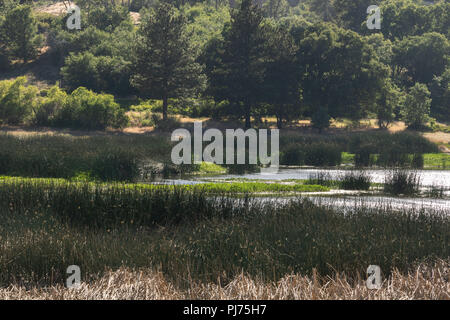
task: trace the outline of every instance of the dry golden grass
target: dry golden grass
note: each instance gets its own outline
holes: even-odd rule
[[[423,134],[425,138],[426,138],[432,142],[437,143],[450,143],[450,133],[440,132],[429,132]]]
[[[368,290],[363,279],[359,281],[354,285],[344,276],[340,275],[333,278],[308,277],[299,275],[287,275],[277,283],[265,283],[255,280],[243,275],[236,277],[232,282],[225,286],[211,283],[205,284],[193,282],[189,289],[183,290],[177,288],[167,280],[161,273],[148,270],[134,271],[127,269],[122,269],[109,273],[100,279],[89,284],[82,284],[78,289],[67,289],[62,286],[56,286],[48,288],[38,288],[27,290],[23,287],[16,286],[0,289],[0,299],[97,299],[101,300],[122,299],[166,300],[183,299],[230,299],[235,300],[248,299],[289,300],[330,299],[334,300],[347,299],[391,300],[420,299],[450,300],[450,261],[440,261],[432,266],[420,265],[412,272],[406,275],[394,271],[389,279],[384,280],[382,288],[378,290]]]

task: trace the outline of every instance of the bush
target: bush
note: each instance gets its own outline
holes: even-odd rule
[[[284,165],[303,165],[304,163],[304,157],[305,157],[304,153],[301,149],[301,146],[297,144],[292,144],[287,146],[285,150],[281,153],[280,163]]]
[[[152,120],[155,126],[155,129],[157,129],[161,131],[169,131],[169,132],[174,130],[180,128],[180,122],[174,117],[168,117],[168,118],[164,120],[159,114],[152,114]]]
[[[305,157],[305,164],[315,166],[333,166],[340,165],[342,160],[341,155],[341,151],[337,146],[329,144],[317,143],[319,144],[314,144],[304,147]]]
[[[387,167],[394,166],[400,167],[404,167],[410,164],[410,160],[408,154],[403,152],[394,146],[382,151],[379,155],[377,162],[378,165]]]
[[[139,176],[140,171],[137,156],[131,154],[129,151],[112,149],[113,150],[107,150],[99,154],[93,163],[92,174],[94,177],[104,181],[131,181],[136,180]]]
[[[414,154],[412,158],[411,166],[412,168],[421,169],[424,167],[424,158],[423,154]]]
[[[9,10],[8,10],[3,21],[0,32],[4,34],[6,45],[6,50],[9,57],[23,60],[25,63],[37,56],[38,50],[43,41],[42,35],[37,35],[38,30],[36,20],[33,15],[32,7],[28,5],[18,5]]]
[[[106,8],[101,6],[90,9],[87,21],[88,25],[104,31],[112,31],[125,21],[130,21],[128,11],[125,7],[113,5]]]
[[[326,128],[330,127],[330,117],[326,109],[324,108],[320,108],[319,110],[314,113],[311,120],[312,122],[313,127],[318,129],[321,131]]]
[[[65,91],[61,90],[59,87],[55,86],[44,92],[43,93],[45,96],[40,103],[37,108],[35,114],[34,123],[37,125],[50,126],[54,124],[55,118],[61,111],[66,105],[68,100],[68,96]]]
[[[371,178],[368,174],[363,171],[347,171],[340,181],[340,187],[345,190],[369,190],[371,185]]]
[[[362,146],[364,147],[359,148],[359,150],[355,155],[354,162],[355,160],[355,166],[360,167],[367,167],[372,165],[373,163],[373,159],[371,156],[371,152],[372,148],[367,146]]]
[[[407,126],[415,129],[419,129],[425,126],[430,119],[430,109],[431,103],[430,92],[425,84],[416,83],[414,87],[411,88],[408,95],[407,95],[404,107],[402,111],[402,116]]]
[[[98,58],[89,52],[85,52],[77,54],[70,54],[61,70],[65,86],[70,90],[83,86],[91,90],[122,94],[127,94],[132,91],[130,85],[129,80],[131,72],[130,66],[130,62],[126,61],[119,57],[99,56]]]
[[[81,87],[76,90],[68,97],[68,101],[55,119],[55,124],[59,126],[88,129],[104,129],[107,127],[112,127],[117,128],[125,126],[127,124],[128,120],[124,112],[114,100],[113,95],[103,94],[97,94],[85,88]]]
[[[37,87],[31,86],[25,86],[27,81],[26,77],[21,77],[14,80],[0,81],[0,121],[7,124],[20,124],[26,121],[31,114],[33,109],[35,109],[37,105],[37,97],[38,91]]]
[[[318,185],[330,187],[336,186],[337,182],[332,179],[331,173],[325,172],[319,171],[319,172],[312,174],[309,175],[308,179],[305,183],[305,184],[312,185]]]
[[[414,195],[419,192],[420,184],[420,177],[417,172],[413,171],[399,170],[393,170],[387,174],[385,178],[384,191],[387,193],[394,195]]]

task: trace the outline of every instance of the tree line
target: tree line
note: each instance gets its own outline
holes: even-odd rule
[[[60,68],[60,86],[70,93],[81,87],[122,97],[136,96],[141,99],[161,99],[163,119],[167,119],[174,101],[201,106],[200,114],[209,116],[242,118],[247,128],[267,116],[276,116],[278,128],[293,120],[308,117],[318,129],[329,127],[331,118],[348,118],[355,121],[365,117],[377,117],[380,127],[386,127],[394,120],[402,119],[411,127],[420,128],[433,118],[447,122],[450,117],[449,63],[450,57],[449,26],[449,2],[441,1],[426,6],[414,0],[375,1],[381,6],[382,30],[368,30],[365,25],[369,0],[307,0],[294,7],[283,1],[265,1],[262,7],[250,0],[241,0],[234,9],[223,2],[198,2],[108,1],[93,3],[87,0],[76,2],[82,9],[82,31],[71,31],[64,28],[67,16],[59,18],[34,12],[31,6],[12,0],[1,0],[0,5],[0,67],[5,73],[43,55],[38,51],[46,44],[56,67]],[[129,14],[129,10],[140,10],[140,24],[134,25]]]

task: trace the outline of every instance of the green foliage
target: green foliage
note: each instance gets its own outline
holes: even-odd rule
[[[125,126],[128,120],[118,104],[114,101],[114,97],[112,95],[104,94],[97,94],[85,88],[81,87],[77,89],[68,97],[67,102],[61,110],[55,117],[54,124],[59,126],[88,129],[104,129],[107,127],[113,127],[117,128]]]
[[[163,168],[156,164],[170,161],[171,143],[168,139],[154,136],[105,136],[83,137],[41,135],[22,137],[0,134],[0,175],[35,177],[48,177],[72,179],[83,173],[93,178],[110,180],[115,178],[119,179],[134,180],[145,178],[150,178],[154,174],[161,174]],[[138,173],[134,164],[139,164],[140,168]]]
[[[264,75],[264,39],[263,16],[261,10],[249,0],[243,0],[239,8],[231,12],[231,23],[225,27],[222,33],[223,39],[217,38],[210,41],[205,51],[203,59],[206,63],[206,71],[210,81],[209,93],[218,101],[228,100],[239,108],[239,116],[244,116],[246,129],[250,127],[252,111],[262,99]]]
[[[36,57],[38,49],[42,42],[42,37],[37,34],[37,24],[32,12],[32,8],[27,5],[19,5],[7,11],[3,20],[0,26],[0,33],[4,39],[0,39],[6,42],[6,52],[7,56],[16,59],[22,59],[25,63]]]
[[[410,0],[386,0],[381,2],[382,22],[382,27],[380,31],[389,39],[400,39],[409,36],[421,35],[428,32],[436,32],[446,35],[449,31],[448,22],[450,19],[450,3],[447,1],[437,1],[433,3],[424,3],[420,1]]]
[[[60,32],[57,37],[57,50],[63,55],[69,54],[65,59],[65,63],[61,70],[64,86],[70,90],[74,90],[79,87],[82,86],[95,91],[102,91],[114,94],[124,95],[134,93],[130,83],[131,71],[131,56],[130,58],[131,45],[134,38],[133,27],[123,23],[110,33],[103,31],[91,26],[77,33],[64,32]]]
[[[224,25],[230,21],[230,14],[229,9],[225,6],[218,7],[217,9],[210,5],[202,3],[198,3],[192,6],[185,6],[183,12],[187,20],[187,27],[191,32],[190,40],[193,45],[198,48],[203,49],[208,42],[210,40],[220,35],[223,29]]]
[[[394,71],[394,76],[402,80],[405,84],[410,85],[419,82],[427,84],[432,81],[434,76],[440,76],[445,70],[450,58],[449,54],[450,50],[450,42],[444,35],[437,33],[427,33],[420,36],[415,36],[407,37],[395,44],[393,61]]]
[[[333,166],[340,165],[342,160],[340,147],[329,143],[319,142],[303,145],[293,143],[283,148],[282,146],[280,162],[283,165],[299,165],[322,166]]]
[[[293,120],[300,117],[301,110],[300,106],[301,98],[300,82],[301,76],[299,63],[296,59],[296,55],[298,48],[289,32],[289,29],[280,25],[272,26],[268,25],[266,31],[267,45],[267,58],[265,64],[265,73],[263,86],[264,101],[271,106],[270,113],[276,115],[277,119],[277,126],[280,130],[283,125],[283,120]]]
[[[365,23],[367,19],[367,8],[371,5],[377,5],[383,1],[377,0],[333,0],[333,7],[337,18],[341,25],[354,31],[359,32],[367,28]]]
[[[450,104],[450,67],[447,67],[445,72],[441,76],[437,77],[435,76],[430,86],[431,97],[432,99],[430,112],[432,116],[439,120],[446,121],[450,121],[450,112],[449,108]]]
[[[119,57],[103,56],[95,56],[89,52],[83,52],[78,54],[72,54],[66,59],[65,64],[61,71],[64,83],[67,88],[72,91],[81,86],[85,86],[90,89],[96,91],[104,91],[121,94],[128,93],[131,91],[129,80],[131,69],[131,63]]]
[[[112,6],[104,7],[96,5],[86,12],[86,20],[88,25],[96,28],[100,30],[104,30],[110,32],[114,31],[117,27],[125,21],[131,23],[128,11],[125,7],[117,6],[118,5]]]
[[[339,187],[345,190],[369,190],[371,185],[371,177],[363,171],[362,170],[358,171],[356,171],[350,170],[352,171],[348,171],[340,178],[339,183]]]
[[[406,97],[404,106],[402,110],[402,116],[405,123],[408,127],[415,128],[421,128],[425,126],[430,119],[430,108],[431,104],[430,93],[426,85],[418,83],[416,83],[409,91]]]
[[[401,108],[403,106],[405,99],[405,94],[400,88],[390,81],[386,81],[386,82],[377,99],[375,105],[375,110],[377,117],[379,127],[385,129],[395,120],[396,114]]]
[[[49,181],[33,181],[15,180],[0,182],[0,239],[1,243],[0,265],[3,271],[0,276],[1,285],[7,286],[18,279],[16,275],[20,273],[22,281],[32,284],[57,284],[66,279],[67,260],[78,265],[85,271],[83,281],[89,281],[95,275],[101,275],[109,268],[158,268],[180,287],[192,280],[225,283],[243,272],[264,281],[277,281],[288,274],[296,273],[309,274],[314,267],[320,274],[332,276],[341,271],[351,275],[363,274],[367,268],[367,261],[374,261],[388,273],[395,268],[407,273],[414,263],[425,259],[449,257],[449,217],[445,214],[402,209],[395,213],[385,205],[375,209],[363,207],[351,208],[345,212],[329,208],[315,206],[309,200],[297,199],[284,204],[262,203],[252,198],[233,199],[175,188],[171,191],[166,189],[141,189],[123,185],[114,186],[58,183]],[[191,274],[192,279],[186,279],[186,274]]]
[[[26,77],[21,77],[14,80],[10,80],[0,81],[0,121],[7,124],[22,124],[31,116],[33,109],[36,108],[37,102],[37,97],[38,89],[33,86],[26,86],[27,81]]]
[[[320,107],[317,111],[312,114],[311,120],[313,127],[318,129],[321,130],[329,127],[330,125],[330,121],[331,119],[326,108]]]
[[[186,28],[186,18],[169,4],[161,4],[142,17],[134,52],[134,74],[132,78],[133,85],[138,88],[144,96],[163,100],[163,118],[167,119],[168,98],[188,97],[195,95],[202,87],[205,80],[202,72],[202,68],[195,60],[195,52],[189,41],[189,37]]]
[[[98,154],[92,164],[92,176],[102,181],[131,181],[140,176],[140,165],[136,155],[133,154],[124,149],[113,148],[115,149],[105,150],[99,153]]]
[[[422,154],[414,154],[412,158],[411,167],[417,169],[423,169],[424,165],[424,155]]]
[[[67,102],[68,98],[67,93],[59,88],[58,86],[54,86],[42,93],[45,95],[36,108],[35,116],[34,121],[36,125],[46,126],[50,126],[54,124],[57,116],[61,113]]]
[[[330,117],[344,116],[354,120],[360,119],[366,115],[368,106],[372,105],[387,79],[389,72],[388,68],[381,63],[366,39],[354,32],[336,27],[329,24],[319,24],[308,28],[305,34],[299,41],[300,49],[298,53],[299,60],[302,65],[302,89],[304,104],[310,108],[310,114],[327,110]]]
[[[385,177],[384,190],[385,192],[394,195],[404,195],[409,196],[413,195],[418,194],[420,186],[420,177],[417,172],[412,171],[400,170],[393,170]]]

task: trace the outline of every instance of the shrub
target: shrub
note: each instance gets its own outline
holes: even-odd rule
[[[305,183],[305,184],[312,185],[318,185],[327,186],[329,187],[336,186],[336,183],[332,178],[330,173],[326,172],[319,171],[319,172],[312,174],[309,175],[308,179]]]
[[[137,156],[133,155],[128,151],[124,150],[110,149],[98,154],[93,164],[92,173],[93,176],[103,181],[131,181],[136,180],[139,176],[140,171]]]
[[[402,111],[402,115],[405,122],[410,128],[423,128],[430,119],[430,109],[431,103],[430,92],[425,84],[416,83],[414,87],[411,88],[408,95],[407,95],[404,107]]]
[[[68,96],[65,91],[61,90],[59,87],[55,86],[46,91],[42,92],[45,96],[41,101],[36,109],[34,120],[34,123],[38,125],[50,126],[53,125],[55,118],[65,107],[68,101]]]
[[[343,177],[341,177],[340,183],[340,187],[345,190],[369,190],[371,185],[371,178],[368,174],[363,171],[347,171]]]
[[[5,18],[0,31],[5,35],[6,49],[8,56],[25,61],[25,63],[31,59],[35,58],[38,52],[39,47],[43,41],[42,35],[37,35],[37,26],[36,19],[34,18],[31,6],[27,5],[18,5],[7,11]]]
[[[354,162],[355,160],[355,166],[360,167],[367,167],[372,165],[373,164],[373,160],[371,156],[371,152],[372,148],[369,146],[364,146],[359,148],[359,150],[355,155]]]
[[[69,90],[73,90],[78,87],[83,86],[91,90],[122,94],[130,93],[131,89],[129,81],[130,73],[130,62],[126,61],[120,57],[101,56],[97,57],[88,51],[77,54],[72,53],[66,60],[64,66],[61,70],[65,85]]]
[[[414,154],[412,158],[411,166],[412,168],[421,169],[424,167],[424,158],[423,154]]]
[[[419,192],[420,184],[420,177],[417,172],[413,171],[399,170],[393,170],[387,174],[385,178],[384,191],[390,194],[395,195],[414,195]]]
[[[281,153],[281,156],[280,163],[284,165],[303,165],[305,156],[303,151],[301,150],[301,146],[297,144],[292,144],[288,146],[287,146],[285,150]]]
[[[122,127],[126,125],[128,120],[124,112],[114,100],[113,95],[103,94],[97,94],[81,86],[68,97],[68,102],[62,110],[60,111],[55,120],[56,125],[76,128],[91,129],[103,129],[110,126],[116,128]]]
[[[410,164],[410,160],[408,154],[403,152],[394,146],[393,147],[389,147],[389,148],[382,151],[379,155],[377,162],[378,165],[387,167],[388,166],[393,166],[404,167]]]
[[[95,56],[89,52],[84,52],[77,54],[71,53],[69,57],[66,58],[65,65],[61,69],[61,74],[63,78],[66,89],[67,88],[70,90],[74,90],[79,87],[83,86],[90,89],[96,90],[98,87],[98,80],[99,82],[96,66],[97,61]]]
[[[322,166],[326,165],[329,166],[333,166],[340,165],[341,161],[341,152],[337,146],[329,144],[317,143],[319,144],[313,144],[304,147],[305,157],[305,164],[315,166]]]
[[[32,113],[32,111],[37,105],[37,97],[38,89],[33,86],[25,86],[27,81],[26,77],[21,77],[14,80],[0,81],[0,120],[7,124],[19,124],[25,122]]]
[[[161,131],[172,131],[178,128],[180,128],[180,123],[177,118],[173,117],[169,117],[166,119],[162,119],[162,117],[158,114],[152,114],[152,120],[155,125],[155,129],[157,129]]]
[[[319,129],[321,132],[324,128],[328,128],[330,125],[330,117],[326,109],[324,108],[319,108],[319,110],[314,113],[311,120],[312,122],[313,127]]]

